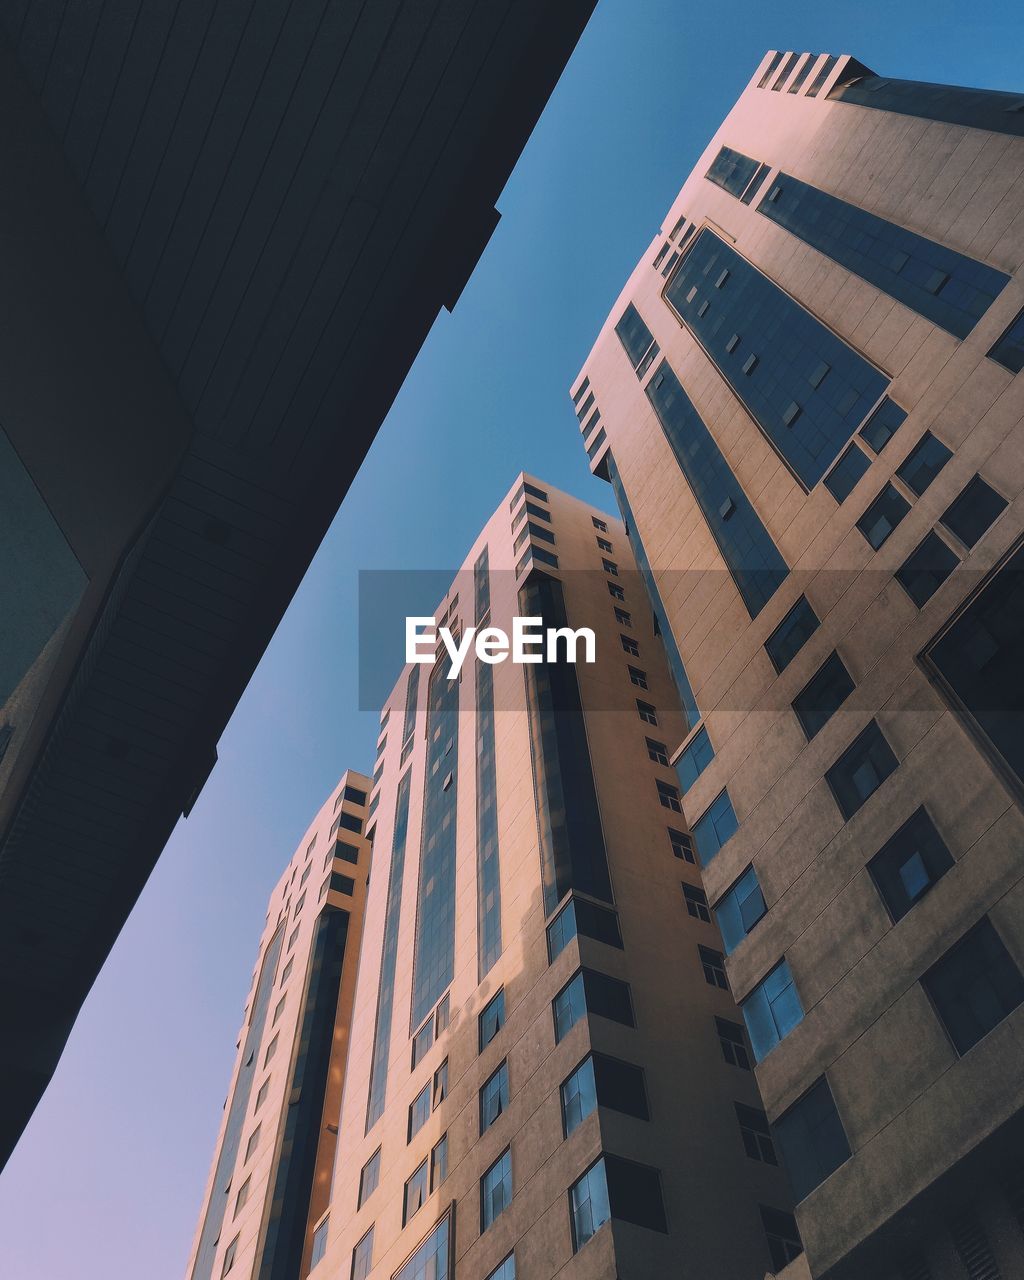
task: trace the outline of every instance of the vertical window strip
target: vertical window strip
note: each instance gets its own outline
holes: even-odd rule
[[[482,980],[500,956],[502,949],[500,871],[496,783],[493,666],[479,661],[476,665],[477,803],[478,980]],[[486,547],[474,566],[477,626],[488,625],[490,614],[488,551]]]

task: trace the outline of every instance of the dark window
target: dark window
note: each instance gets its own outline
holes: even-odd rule
[[[359,851],[357,847],[339,840],[335,847],[333,856],[354,864],[358,863],[359,857]]]
[[[759,1206],[763,1227],[768,1245],[773,1268],[778,1271],[797,1258],[804,1251],[794,1215],[790,1213],[765,1206]]]
[[[895,574],[896,579],[920,609],[950,575],[959,563],[958,555],[933,531],[928,533]]]
[[[632,666],[628,666],[628,670],[630,681],[633,685],[644,689],[648,689],[648,682],[646,672]]]
[[[798,1201],[804,1198],[850,1157],[851,1151],[827,1080],[823,1075],[801,1099],[790,1108],[773,1126],[775,1140]]]
[[[807,54],[804,62],[800,69],[788,87],[787,92],[793,94],[798,93],[805,82],[816,59],[816,55],[811,54]]]
[[[505,1023],[505,1004],[504,989],[502,988],[493,996],[479,1016],[479,1046],[480,1052],[494,1039]]]
[[[973,547],[1007,505],[1006,499],[993,490],[980,476],[975,475],[941,517],[941,522],[969,548]]]
[[[889,840],[868,864],[869,871],[894,922],[900,920],[953,864],[953,859],[924,808],[920,808]]]
[[[962,1055],[967,1052],[1024,1001],[1024,979],[991,922],[985,917],[923,976],[922,982],[957,1052]]]
[[[644,1073],[640,1066],[596,1052],[591,1055],[597,1099],[599,1105],[639,1119],[648,1120],[650,1115],[646,1091]]]
[[[550,523],[551,519],[550,512],[534,503],[527,500],[525,507],[525,511],[529,514]]]
[[[708,180],[721,187],[735,197],[740,197],[758,169],[758,161],[727,147],[722,147],[705,175]]]
[[[605,538],[597,537],[596,542],[599,548],[604,551],[611,552],[613,551],[613,544]]]
[[[372,1225],[369,1230],[355,1246],[353,1252],[351,1280],[366,1280],[372,1269],[373,1237],[374,1229]],[[315,1265],[311,1258],[311,1266]],[[324,1244],[326,1249],[326,1238]]]
[[[765,648],[778,673],[782,673],[820,624],[818,619],[805,597],[801,596],[765,642]]]
[[[825,485],[838,503],[842,503],[853,490],[859,480],[869,468],[870,461],[866,454],[856,445],[851,443],[840,457],[838,461],[824,479]]]
[[[226,1248],[224,1256],[221,1273],[222,1278],[228,1274],[232,1269],[236,1258],[239,1236],[237,1235]]]
[[[657,726],[658,722],[656,709],[653,705],[638,699],[636,703],[638,714],[641,720],[652,725]]]
[[[705,946],[699,944],[698,952],[705,980],[708,984],[727,991],[729,988],[724,966],[724,959],[721,953]]]
[[[413,1070],[434,1044],[435,1029],[433,1016],[427,1021],[414,1036],[412,1042],[412,1064]]]
[[[435,1029],[437,1037],[448,1027],[450,1020],[450,999],[447,993],[439,1003],[435,1012]]]
[[[449,1264],[452,1246],[452,1216],[450,1210],[430,1232],[396,1274],[393,1280],[426,1280],[427,1276],[438,1277],[449,1275]]]
[[[674,856],[695,865],[695,857],[692,839],[689,835],[671,828],[667,828]]]
[[[731,953],[751,931],[766,913],[766,904],[754,868],[750,866],[716,904],[715,913],[727,954]]]
[[[695,886],[683,883],[683,891],[688,913],[693,917],[710,924],[711,920],[707,897],[703,890]]]
[[[343,828],[354,832],[358,834],[362,832],[362,819],[354,815],[342,812],[337,821],[339,826]]]
[[[758,83],[758,88],[763,88],[771,77],[782,61],[783,52],[776,52],[773,56],[761,78]]]
[[[578,972],[562,990],[555,997],[552,1003],[556,1043],[560,1042],[568,1032],[586,1014],[586,1000],[582,972]]]
[[[592,441],[587,447],[587,454],[592,462],[606,441],[606,433],[603,426]]]
[[[618,576],[618,566],[613,562],[604,557],[602,563],[604,571],[614,576]]]
[[[678,789],[670,784],[664,782],[660,779],[656,779],[656,784],[660,804],[664,807],[681,814],[682,808]]]
[[[630,303],[617,324],[615,331],[635,370],[653,342],[653,336],[635,307]]]
[[[645,738],[649,759],[657,763],[668,767],[669,761],[666,744],[647,738]]]
[[[909,503],[891,484],[887,484],[857,523],[857,527],[871,546],[877,550],[882,546],[910,509]]]
[[[449,1065],[447,1057],[433,1074],[432,1108],[436,1109],[447,1097],[449,1080]]]
[[[790,53],[782,69],[777,77],[771,85],[771,90],[777,92],[781,90],[783,84],[792,71],[799,59],[799,53]]]
[[[354,892],[355,882],[351,877],[334,871],[329,878],[329,890],[335,892],[348,896],[352,896]]]
[[[845,818],[849,819],[897,768],[898,762],[877,724],[873,720],[853,742],[826,773],[826,779]]]
[[[620,640],[623,650],[631,656],[639,656],[639,646],[637,641],[631,637],[620,634]]]
[[[750,1059],[742,1027],[730,1021],[716,1017],[715,1024],[724,1060],[728,1063],[744,1070],[750,1070]]]
[[[314,1231],[311,1245],[310,1268],[314,1267],[322,1258],[326,1252],[329,1223],[329,1218],[325,1218]]]
[[[344,799],[360,806],[366,804],[367,793],[350,785],[346,785],[344,789]]]
[[[580,401],[590,386],[589,377],[585,377],[572,398],[574,405],[578,405]]]
[[[625,599],[625,595],[624,590],[621,585],[609,581],[607,584],[608,591],[611,597],[621,601]]]
[[[553,961],[573,937],[579,934],[621,949],[623,945],[616,912],[580,897],[573,897],[558,913],[547,929],[549,962]]]
[[[512,1185],[510,1149],[506,1149],[494,1164],[486,1171],[481,1180],[481,1231],[487,1230],[512,1201]]]
[[[425,1158],[406,1182],[404,1187],[403,1208],[403,1227],[407,1224],[423,1204],[429,1193],[429,1183],[428,1162]]]
[[[783,958],[753,990],[741,1006],[742,1012],[756,1061],[760,1062],[803,1018],[803,1008],[787,961]]]
[[[987,578],[980,590],[946,632],[926,650],[925,661],[938,674],[938,686],[973,731],[1002,757],[1003,761],[1019,782],[1024,782],[1024,737],[1020,730],[1024,713],[1024,663],[1020,660],[1024,647],[1024,547],[1016,550],[1003,567]]]
[[[1024,309],[1015,318],[987,354],[1011,372],[1015,374],[1024,369]]]
[[[635,1025],[629,984],[595,970],[583,969],[560,991],[553,1002],[556,1042],[560,1041],[576,1022],[586,1013],[604,1017],[631,1027]]]
[[[675,767],[683,792],[689,789],[714,758],[714,754],[706,728],[702,727],[693,736],[677,761]]]
[[[875,453],[880,453],[885,446],[906,419],[906,412],[886,396],[869,418],[859,433]]]
[[[611,1217],[664,1233],[667,1229],[659,1172],[654,1168],[615,1156],[605,1154],[604,1161]]]
[[[778,1164],[766,1115],[762,1110],[738,1103],[734,1103],[744,1148],[748,1156],[755,1160],[773,1165]]]
[[[614,612],[617,621],[620,625],[632,627],[631,615],[628,611],[615,607]]]
[[[923,494],[951,457],[953,453],[943,442],[927,431],[905,460],[896,470],[896,474],[918,497]]]
[[[479,1097],[480,1123],[480,1133],[483,1134],[502,1115],[509,1105],[509,1086],[507,1062],[503,1062],[481,1087]]]
[[[793,708],[809,741],[813,739],[835,713],[854,689],[854,683],[838,654],[833,652],[793,701]]]
[[[757,195],[767,175],[770,171],[771,166],[763,162],[758,168],[740,198],[742,203],[749,205]]]
[[[381,1151],[379,1147],[361,1169],[358,1199],[358,1208],[362,1206],[379,1184]]]
[[[806,92],[806,97],[816,97],[830,74],[835,67],[838,60],[836,55],[829,55],[824,60]]]
[[[606,521],[596,517],[592,516],[592,523],[595,528],[603,532],[608,532],[608,527]]]
[[[431,1151],[430,1162],[430,1191],[432,1192],[446,1180],[448,1169],[448,1137],[445,1133],[434,1146]]]
[[[588,1056],[573,1072],[561,1086],[560,1092],[564,1134],[567,1138],[597,1106],[597,1094],[593,1060],[592,1056]]]
[[[412,1139],[429,1118],[431,1110],[431,1088],[429,1084],[424,1086],[410,1105],[409,1110],[407,1132],[407,1142],[411,1142]]]
[[[723,790],[712,802],[702,816],[691,827],[698,855],[703,866],[707,866],[720,849],[738,829],[738,822],[727,791]]]

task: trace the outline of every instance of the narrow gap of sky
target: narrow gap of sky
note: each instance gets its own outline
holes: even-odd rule
[[[0,1274],[7,1280],[161,1280],[183,1275],[220,1117],[268,894],[311,818],[344,768],[371,766],[377,715],[357,712],[357,572],[363,568],[457,568],[475,535],[521,469],[611,511],[610,489],[590,476],[566,392],[615,298],[690,169],[768,48],[850,52],[884,75],[943,83],[1021,90],[1022,8],[1015,2],[836,0],[741,0],[728,6],[688,4],[675,0],[602,0],[500,201],[502,220],[453,315],[441,315],[220,744],[220,761],[190,819],[180,823],[85,1006],[56,1076],[0,1182]],[[430,611],[434,600],[415,600],[409,612]]]

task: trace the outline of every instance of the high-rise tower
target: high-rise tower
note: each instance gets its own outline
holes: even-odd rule
[[[744,1014],[775,1139],[794,1182],[806,1252],[793,1275],[926,1280],[1024,1275],[1021,1046],[1024,1035],[1024,821],[1024,379],[1024,98],[881,78],[848,56],[769,53],[678,194],[658,235],[632,274],[571,390],[593,471],[609,480],[649,569],[689,724],[671,745],[708,895],[723,933],[730,982]]]

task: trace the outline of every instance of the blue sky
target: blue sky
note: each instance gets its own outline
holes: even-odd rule
[[[345,768],[371,764],[377,717],[357,708],[357,570],[454,567],[521,468],[609,510],[611,491],[589,473],[566,392],[612,302],[689,170],[768,47],[853,53],[883,75],[1023,91],[1024,8],[1012,2],[833,0],[736,0],[730,5],[692,6],[679,0],[602,0],[499,204],[503,218],[453,316],[441,315],[220,744],[220,761],[189,820],[180,823],[82,1012],[53,1082],[0,1182],[0,1274],[7,1280],[154,1280],[182,1277],[215,1138],[268,894],[311,817]]]

